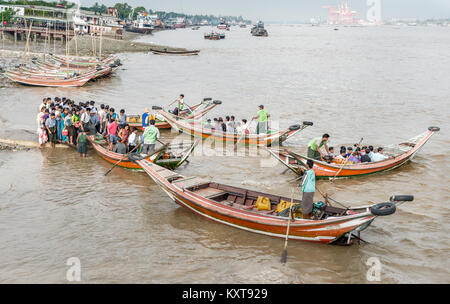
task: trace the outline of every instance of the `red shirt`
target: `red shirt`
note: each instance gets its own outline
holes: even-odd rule
[[[110,135],[116,135],[116,134],[118,127],[118,123],[117,125],[116,121],[115,121],[111,123],[108,128],[108,131]]]

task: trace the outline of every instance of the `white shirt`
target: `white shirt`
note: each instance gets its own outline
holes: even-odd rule
[[[81,116],[80,121],[81,119],[81,122],[85,123],[89,123],[90,119],[90,115],[86,112],[84,112]]]
[[[133,131],[128,138],[128,144],[134,146],[138,145],[137,144],[137,137],[135,133]]]
[[[389,158],[389,157],[380,153],[374,153],[373,158],[371,158],[372,162],[375,162],[385,160]]]

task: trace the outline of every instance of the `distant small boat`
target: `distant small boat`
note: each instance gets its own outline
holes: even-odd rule
[[[264,27],[264,23],[261,21],[259,21],[258,24],[257,24],[251,29],[251,33],[253,36],[266,37],[268,36],[268,32],[267,31]]]
[[[200,52],[200,50],[196,50],[178,51],[170,51],[165,48],[164,48],[160,50],[154,49],[149,50],[154,54],[163,55],[179,55],[183,56],[196,55]]]
[[[194,30],[199,30],[200,27],[199,26],[195,26],[190,29]]]
[[[216,32],[212,32],[210,33],[206,33],[204,34],[204,38],[210,40],[218,40],[223,39],[225,38],[225,34],[221,34]]]

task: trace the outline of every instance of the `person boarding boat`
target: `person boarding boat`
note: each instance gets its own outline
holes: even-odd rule
[[[155,146],[156,140],[160,137],[160,133],[158,129],[158,128],[155,127],[155,120],[151,119],[153,120],[150,120],[150,126],[146,128],[145,129],[143,135],[143,148],[141,153],[144,154],[150,154],[155,150]]]
[[[326,155],[330,153],[328,147],[327,142],[330,136],[330,135],[325,133],[322,137],[317,137],[311,140],[308,145],[308,150],[307,154],[308,158],[311,158],[317,160],[321,160]],[[326,154],[322,152],[320,148],[322,148],[324,145],[325,151],[326,149]]]

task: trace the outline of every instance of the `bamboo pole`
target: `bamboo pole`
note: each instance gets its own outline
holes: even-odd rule
[[[48,29],[49,27],[48,23],[47,22],[46,35],[44,43],[44,49],[43,54],[44,52],[43,57],[45,63],[45,59],[47,47],[47,41],[49,33]]]
[[[75,53],[78,58],[78,52],[77,39],[77,35],[75,27],[75,23],[74,25],[74,30],[73,28],[74,32],[74,36],[75,48]]]
[[[69,53],[68,46],[68,22],[66,19],[66,40],[65,38],[66,42],[66,62],[67,68],[69,68],[69,64],[68,59],[69,61],[68,57]]]
[[[31,28],[32,28],[33,21],[31,21],[29,29],[27,36],[27,39],[24,51],[23,62],[24,64],[26,59],[28,57],[29,47],[29,40],[31,32]],[[25,23],[25,28],[27,28],[27,24],[26,19],[24,19]]]
[[[101,61],[102,55],[102,41],[103,25],[103,18],[101,18],[100,36],[100,40],[99,53],[99,57]]]
[[[53,54],[56,54],[56,21],[55,19],[54,27],[53,40],[55,41],[53,41],[54,43]]]

